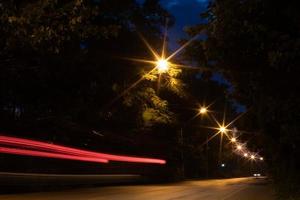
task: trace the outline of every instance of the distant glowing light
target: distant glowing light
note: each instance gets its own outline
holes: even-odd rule
[[[220,126],[219,128],[219,132],[224,133],[228,132],[227,131],[226,127],[224,126]]]
[[[168,61],[164,59],[161,59],[157,61],[157,65],[156,66],[158,70],[159,73],[164,73],[168,71],[169,67],[169,63]]]
[[[206,114],[208,111],[206,107],[202,107],[199,109],[199,113],[202,114]]]
[[[253,160],[256,158],[254,157],[256,156],[252,155],[249,157]]]
[[[248,153],[244,153],[244,157],[248,157]]]
[[[226,165],[227,164],[223,163],[222,162],[221,167],[225,167]]]
[[[242,150],[243,147],[241,145],[237,145],[237,150]]]
[[[237,142],[237,139],[234,137],[229,140],[233,143]]]
[[[262,157],[260,157],[260,160],[263,161],[265,159]]]

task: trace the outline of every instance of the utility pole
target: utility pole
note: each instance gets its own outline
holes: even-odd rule
[[[206,162],[206,178],[210,177],[209,176],[209,149],[208,142],[206,144],[206,157],[207,155]],[[206,140],[208,141],[208,132],[206,135]]]
[[[180,139],[181,143],[180,141],[181,145],[181,162],[182,166],[181,167],[183,178],[185,177],[185,172],[184,157],[184,144],[183,131],[183,127],[181,127],[180,130]]]

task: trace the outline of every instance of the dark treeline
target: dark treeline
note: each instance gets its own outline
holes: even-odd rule
[[[211,79],[212,72],[199,70],[178,70],[170,75],[172,79],[163,83],[158,90],[156,76],[149,76],[119,98],[116,98],[153,67],[142,63],[134,62],[126,58],[154,59],[141,39],[142,34],[152,46],[160,52],[163,39],[164,27],[167,21],[170,27],[174,22],[173,17],[155,0],[147,0],[141,4],[133,0],[79,0],[53,1],[43,0],[33,1],[2,0],[0,6],[0,131],[5,134],[37,139],[84,148],[124,154],[141,155],[168,159],[168,170],[173,178],[185,177],[211,177],[249,174],[249,166],[232,154],[230,145],[225,145],[221,161],[219,155],[219,142],[218,137],[208,145],[200,145],[214,132],[202,126],[215,126],[206,117],[192,119],[198,111],[200,105],[214,103],[211,108],[218,119],[222,119],[225,106],[229,122],[236,114],[233,108],[228,86],[218,84]],[[104,166],[82,163],[31,158],[16,156],[1,155],[1,170],[25,172],[86,173],[97,172],[104,173],[108,170],[116,171],[116,164]],[[225,172],[219,164],[223,160],[229,165]],[[201,55],[201,64],[206,63],[202,59],[205,55]],[[119,165],[124,169],[131,166]],[[194,53],[204,53],[198,49]],[[23,165],[16,165],[19,161]],[[181,62],[181,57],[176,62]]]
[[[247,119],[248,129],[259,133],[270,169],[271,174],[284,200],[300,193],[299,160],[299,115],[300,111],[299,86],[300,43],[299,6],[298,1],[292,1],[246,0],[242,1],[230,0],[216,0],[203,15],[207,20],[208,24],[192,27],[187,31],[192,35],[204,30],[209,39],[194,44],[187,53],[187,57],[195,60],[204,65],[214,60],[214,67],[226,76],[234,85],[235,90],[233,97],[248,107],[249,111]]]

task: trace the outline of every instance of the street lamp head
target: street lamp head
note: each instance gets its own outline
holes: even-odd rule
[[[244,157],[248,157],[248,153],[244,153]]]
[[[233,143],[237,142],[237,139],[234,137],[233,137],[229,140]]]
[[[242,150],[242,146],[241,145],[237,145],[237,150]]]
[[[158,70],[159,73],[163,73],[167,72],[169,68],[169,64],[167,60],[163,59],[161,59],[157,61],[156,64],[157,64],[156,66]]]
[[[206,107],[202,107],[199,109],[199,113],[202,114],[206,114],[208,111]]]
[[[220,125],[219,130],[221,133],[226,133],[227,131],[226,127],[225,126],[221,126]]]
[[[260,157],[260,160],[263,161],[265,159],[262,157]]]
[[[253,156],[252,154],[250,157],[251,160],[254,160],[255,158],[254,154]]]

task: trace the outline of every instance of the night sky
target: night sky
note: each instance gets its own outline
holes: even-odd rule
[[[206,22],[202,18],[201,20],[200,14],[204,12],[206,9],[208,5],[209,0],[162,0],[161,3],[175,18],[176,21],[174,26],[170,28],[169,33],[168,31],[170,43],[169,45],[171,49],[176,49],[174,48],[178,47],[177,41],[182,38],[186,36],[184,29],[187,26],[193,25]]]

